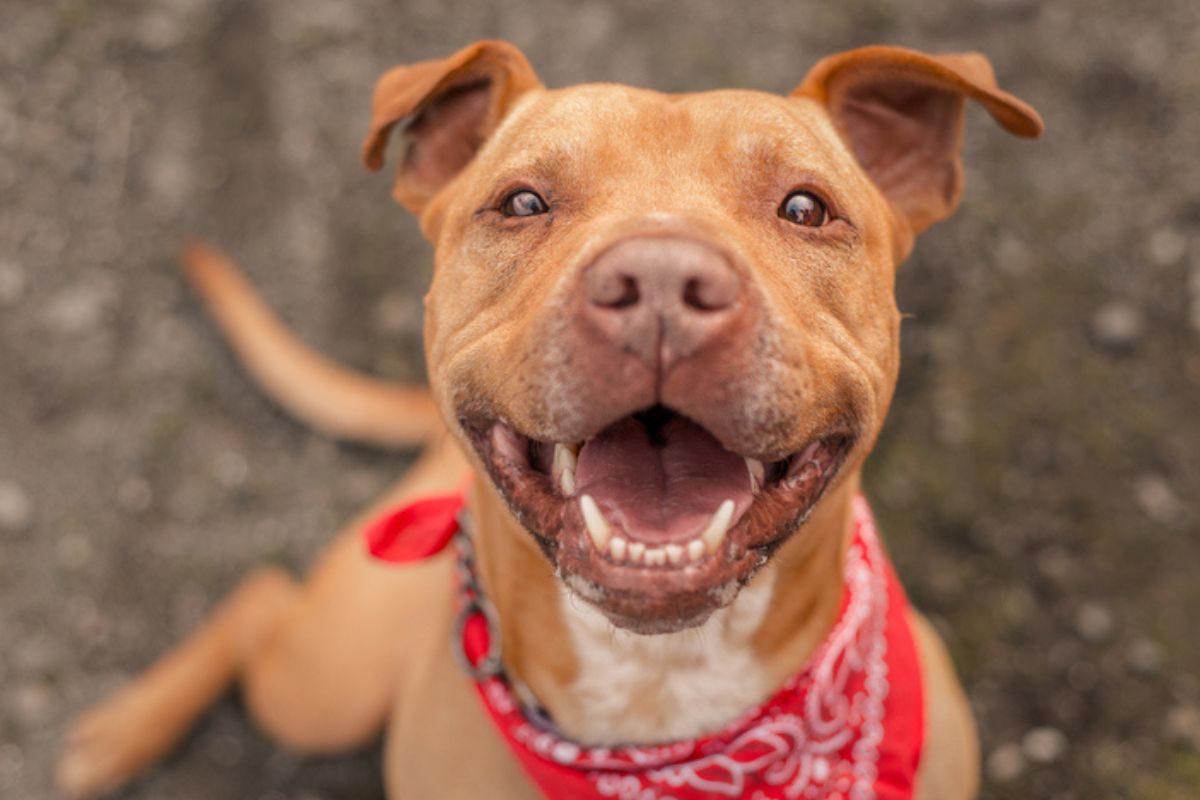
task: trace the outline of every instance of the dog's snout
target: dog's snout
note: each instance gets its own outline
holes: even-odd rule
[[[659,237],[630,239],[607,250],[588,267],[583,275],[584,316],[610,343],[660,369],[669,369],[675,361],[689,356],[709,344],[739,311],[742,291],[741,281],[726,255],[704,243],[684,238]]]

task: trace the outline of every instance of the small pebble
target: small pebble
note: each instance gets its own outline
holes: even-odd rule
[[[1159,266],[1169,266],[1176,263],[1185,255],[1188,245],[1187,239],[1177,230],[1170,228],[1161,228],[1150,235],[1148,244],[1150,258]]]
[[[50,330],[62,336],[76,336],[94,331],[103,324],[109,301],[109,295],[107,289],[98,284],[78,283],[61,290],[48,301],[42,310],[42,320]]]
[[[1082,638],[1091,643],[1098,643],[1104,641],[1111,634],[1113,627],[1113,621],[1111,613],[1105,606],[1094,602],[1085,602],[1077,609],[1075,623],[1076,629]]]
[[[1153,521],[1169,526],[1179,523],[1184,513],[1183,504],[1168,481],[1160,475],[1148,474],[1138,478],[1134,485],[1134,498],[1142,512]]]
[[[186,36],[186,20],[182,14],[173,14],[163,10],[154,10],[144,16],[134,28],[134,40],[148,51],[154,53],[161,53],[179,45]]]
[[[0,530],[15,532],[19,532],[28,528],[32,522],[34,510],[32,502],[28,494],[20,485],[10,481],[0,481]]]
[[[1200,752],[1200,709],[1191,705],[1177,705],[1167,712],[1164,727],[1164,732],[1168,741],[1175,745],[1187,747],[1196,752]]]
[[[1039,727],[1031,730],[1022,738],[1021,749],[1025,756],[1032,762],[1040,764],[1049,764],[1061,760],[1067,749],[1068,741],[1065,735],[1057,729],[1052,727]]]
[[[1135,640],[1130,647],[1126,657],[1126,664],[1132,672],[1145,676],[1153,676],[1160,671],[1164,661],[1164,655],[1161,647],[1151,639],[1142,637]]]
[[[44,725],[55,704],[54,692],[41,681],[21,683],[13,689],[9,698],[9,704],[16,719],[28,727],[35,727]]]
[[[1141,339],[1144,331],[1144,321],[1141,312],[1135,307],[1125,302],[1115,301],[1105,305],[1096,311],[1092,318],[1091,326],[1093,336],[1098,343],[1112,350],[1122,350],[1130,348]]]
[[[1036,558],[1036,566],[1043,576],[1061,585],[1078,572],[1078,561],[1064,548],[1055,546],[1043,550]]]
[[[1020,746],[1015,743],[1006,743],[995,748],[988,756],[986,767],[989,778],[994,781],[1002,783],[1010,782],[1021,776],[1026,768],[1026,761]]]
[[[74,336],[94,331],[100,327],[103,322],[110,300],[110,295],[106,287],[95,284],[79,283],[61,290],[47,302],[41,314],[44,324],[54,333],[65,336]]]
[[[224,451],[217,459],[215,466],[215,475],[219,483],[227,489],[235,489],[240,487],[245,483],[249,470],[248,461],[239,453],[232,450]]]

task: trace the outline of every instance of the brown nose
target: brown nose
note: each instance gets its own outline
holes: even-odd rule
[[[741,281],[726,257],[710,246],[689,239],[665,237],[632,238],[605,251],[584,273],[584,317],[613,345],[634,354],[653,368],[666,372],[680,359],[687,358],[715,339],[740,311]]]

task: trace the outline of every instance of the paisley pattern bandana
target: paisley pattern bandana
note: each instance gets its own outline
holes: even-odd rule
[[[908,602],[881,546],[868,505],[861,495],[854,500],[854,537],[845,560],[843,601],[834,627],[806,665],[771,697],[719,732],[697,738],[647,746],[588,747],[568,740],[542,715],[518,701],[502,669],[494,613],[475,581],[470,542],[459,530],[467,525],[461,494],[423,500],[380,518],[366,529],[371,554],[388,561],[410,561],[434,554],[453,540],[458,544],[460,611],[455,644],[488,715],[534,784],[549,798],[615,798],[619,800],[698,800],[702,798],[799,798],[807,800],[910,800],[924,737],[923,689],[918,658],[907,614]]]

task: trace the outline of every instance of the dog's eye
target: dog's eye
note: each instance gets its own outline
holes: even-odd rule
[[[807,227],[819,227],[825,223],[828,217],[828,211],[824,202],[813,193],[801,190],[792,192],[784,200],[779,209],[779,216],[793,223]]]
[[[522,189],[513,192],[506,196],[501,205],[501,213],[507,217],[528,217],[548,213],[549,207],[545,200],[537,193],[528,189]]]

